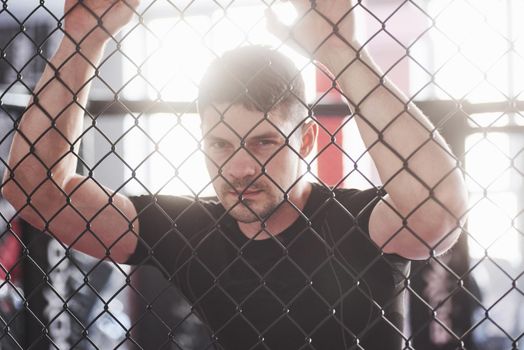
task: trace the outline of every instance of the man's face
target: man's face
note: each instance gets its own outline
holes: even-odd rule
[[[249,223],[266,219],[284,202],[285,193],[291,194],[294,183],[301,174],[301,159],[299,155],[301,143],[300,130],[292,135],[295,126],[277,112],[270,113],[266,118],[262,112],[248,110],[242,106],[225,104],[206,109],[202,115],[202,126],[207,167],[218,197],[231,216],[240,222]]]

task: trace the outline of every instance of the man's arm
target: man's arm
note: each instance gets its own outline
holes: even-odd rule
[[[47,66],[33,94],[33,99],[21,119],[12,143],[2,189],[3,194],[25,220],[40,230],[47,231],[68,246],[99,258],[109,257],[123,263],[134,250],[137,241],[138,227],[132,223],[136,216],[136,211],[128,198],[104,188],[89,177],[76,175],[77,153],[83,128],[84,109],[88,97],[90,84],[103,53],[106,42],[132,18],[134,8],[138,7],[138,0],[115,1],[111,0],[66,0],[64,29],[66,33],[56,53]],[[97,17],[102,19],[102,28],[97,26]]]
[[[313,11],[309,0],[292,0],[301,18],[293,28],[283,26],[270,12],[269,24],[273,32],[285,41],[289,40],[291,34],[300,50],[310,54],[333,74],[353,109],[359,131],[370,154],[373,159],[388,195],[376,205],[371,215],[369,226],[371,239],[387,253],[395,253],[410,259],[422,259],[444,252],[454,244],[460,233],[460,228],[467,205],[467,197],[462,174],[452,153],[439,133],[418,108],[403,95],[401,91],[383,76],[376,64],[355,39],[353,2],[348,0],[318,0]]]

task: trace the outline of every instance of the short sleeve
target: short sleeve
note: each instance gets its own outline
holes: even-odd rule
[[[373,244],[383,257],[388,259],[393,264],[403,264],[408,261],[408,260],[396,254],[390,254],[381,252],[379,247],[372,241],[369,231],[369,223],[372,211],[379,202],[386,196],[387,192],[381,187],[380,187],[363,190],[352,189],[344,190],[340,190],[335,197],[338,203],[340,203],[347,212],[348,216],[352,217],[355,227],[369,239]]]
[[[135,250],[125,263],[131,265],[136,265],[143,262],[148,255],[150,250],[150,247],[148,243],[152,241],[151,235],[152,231],[149,227],[147,212],[155,211],[148,207],[153,205],[153,196],[145,196],[135,197],[131,197],[129,197],[134,206],[137,213],[136,224],[139,229],[139,235],[137,244]]]
[[[135,250],[125,264],[136,265],[147,264],[159,268],[164,275],[169,276],[174,273],[187,256],[191,254],[193,242],[196,234],[215,222],[211,210],[211,204],[184,197],[170,196],[139,196],[130,198],[137,211],[137,223],[139,230],[138,242]]]
[[[410,260],[393,253],[384,253],[376,243],[372,239],[369,232],[369,223],[372,211],[387,193],[383,188],[372,188],[365,190],[359,190],[355,189],[341,190],[335,195],[336,201],[342,208],[338,211],[339,219],[332,217],[332,221],[337,222],[338,228],[342,234],[338,238],[340,246],[345,246],[345,251],[350,252],[348,260],[352,260],[354,264],[360,266],[361,270],[382,261],[384,267],[392,278],[392,282],[395,288],[402,288],[404,282],[409,272],[410,266]],[[346,218],[341,220],[341,215]]]
[[[381,188],[371,188],[366,190],[352,189],[340,189],[334,190],[334,196],[332,197],[334,208],[334,215],[332,215],[331,219],[337,222],[341,221],[346,226],[352,226],[356,229],[362,231],[365,235],[369,237],[369,222],[372,211],[377,204],[385,194],[385,191]]]
[[[369,222],[371,214],[377,204],[385,194],[385,191],[381,188],[370,188],[372,189],[360,190],[349,190],[336,197],[341,200],[343,204],[355,218],[355,224],[364,232],[369,236]]]

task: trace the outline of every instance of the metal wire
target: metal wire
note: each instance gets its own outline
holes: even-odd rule
[[[116,36],[104,19],[111,7],[100,15],[82,0],[64,12],[54,3],[22,4],[1,0],[0,17],[0,170],[6,173],[1,191],[18,190],[0,205],[0,349],[24,349],[274,349],[518,349],[524,334],[524,303],[522,258],[524,225],[524,99],[524,51],[515,14],[523,5],[511,0],[499,2],[504,14],[485,1],[357,1],[334,22],[322,11],[321,1],[291,1],[303,10],[294,21],[296,27],[315,16],[322,16],[333,32],[312,46],[302,45],[296,30],[281,34],[272,52],[256,39],[264,19],[261,10],[288,11],[277,1],[145,1],[137,8],[135,1],[113,1],[112,6],[124,5],[135,18]],[[231,64],[207,77],[208,82],[226,81],[218,91],[207,91],[191,73],[165,59],[166,42],[177,35],[199,38],[192,48],[218,62]],[[432,205],[452,218],[462,233],[455,247],[441,256],[437,247],[453,234],[452,229],[435,242],[426,242],[423,231],[413,228],[417,212]],[[356,53],[334,73],[310,57],[293,69],[278,60],[290,44],[317,56],[334,37]],[[411,167],[424,149],[435,145],[456,164],[432,184]],[[385,197],[403,172],[429,196],[406,212]],[[466,211],[458,215],[436,191],[457,171],[464,175],[470,196]],[[402,225],[379,247],[375,246],[367,225],[378,202]],[[427,133],[427,140],[403,154],[389,134],[402,119]],[[406,233],[429,252],[427,260],[413,261],[380,250]],[[340,82],[357,66],[372,73],[377,83],[356,100]],[[64,18],[80,7],[95,16],[98,24],[82,38],[74,38],[64,25]],[[403,167],[382,181],[366,159],[380,147]],[[285,151],[305,169],[286,186],[270,167]],[[475,57],[471,48],[479,38],[451,22],[465,11],[477,21],[470,26],[487,37],[487,58]],[[379,127],[369,115],[369,99],[382,94],[390,96],[392,120]],[[311,120],[318,125],[319,140],[309,158],[293,146],[295,138]],[[74,89],[61,71],[81,56],[94,73]],[[267,212],[250,205],[248,187],[266,191],[274,189],[281,201]],[[104,56],[98,63],[83,46],[98,29],[109,37]],[[273,236],[268,219],[283,208],[296,218],[290,229]],[[213,41],[226,32],[232,39],[227,48],[249,47],[256,53],[237,61]],[[84,129],[72,138],[60,118],[76,108],[84,115]],[[241,181],[227,175],[228,167],[243,156],[258,170]],[[309,202],[301,207],[292,200],[293,187],[305,180],[316,182]],[[80,180],[67,189],[55,171],[74,158]],[[263,126],[274,135],[255,142],[273,142],[271,154],[261,157],[249,137]],[[41,95],[50,85],[71,95],[56,112]],[[357,135],[355,125],[373,131],[377,138],[355,150],[345,141]],[[74,53],[58,62],[50,60],[62,37],[76,42]],[[68,151],[50,158],[40,147],[54,134]],[[77,200],[88,187],[107,199],[86,210]],[[345,21],[355,15],[357,19],[360,47],[343,36]],[[25,126],[31,110],[37,110],[47,125],[35,136]],[[258,113],[260,120],[241,128],[230,115],[240,105],[244,114]],[[242,215],[262,224],[247,238],[235,219]],[[10,144],[15,140],[29,149],[15,164],[8,157]],[[132,236],[138,246],[127,261],[116,253]],[[300,117],[288,130],[273,114],[276,110]],[[315,98],[307,97],[300,80],[303,74],[316,81]],[[96,235],[102,225],[119,231],[118,220],[127,228],[110,239]],[[221,203],[210,191],[214,184],[228,193],[237,200]],[[53,187],[58,205],[46,204],[38,193]],[[119,196],[129,196],[138,216],[130,218]],[[228,146],[218,131],[239,142],[219,155],[213,149]],[[37,88],[37,81],[47,65],[55,75]],[[190,124],[203,111],[214,124]],[[62,234],[69,225],[82,228],[71,239]],[[211,176],[194,185],[206,163]],[[42,170],[45,176],[29,186],[26,179]],[[416,117],[415,105],[431,120],[433,126]],[[94,85],[89,101],[84,105],[81,92]],[[364,191],[343,190],[357,180]],[[252,8],[248,22],[235,12]],[[368,50],[378,62],[382,72],[366,57]],[[187,84],[177,90],[169,87],[184,79]],[[57,225],[67,212],[74,220]],[[153,69],[161,61],[165,66],[160,74]],[[460,60],[462,71],[449,72]],[[439,131],[450,146],[438,142]],[[260,65],[243,67],[244,59]],[[194,90],[193,97],[176,97]],[[388,42],[388,51],[376,48]],[[390,81],[400,82],[402,93]],[[191,170],[196,158],[201,167]]]

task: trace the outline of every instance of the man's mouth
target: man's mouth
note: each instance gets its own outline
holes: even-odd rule
[[[245,191],[237,190],[238,191],[234,190],[233,191],[229,191],[228,193],[236,197],[242,197],[242,199],[250,198],[254,197],[259,194],[263,192],[262,190],[243,190]]]

